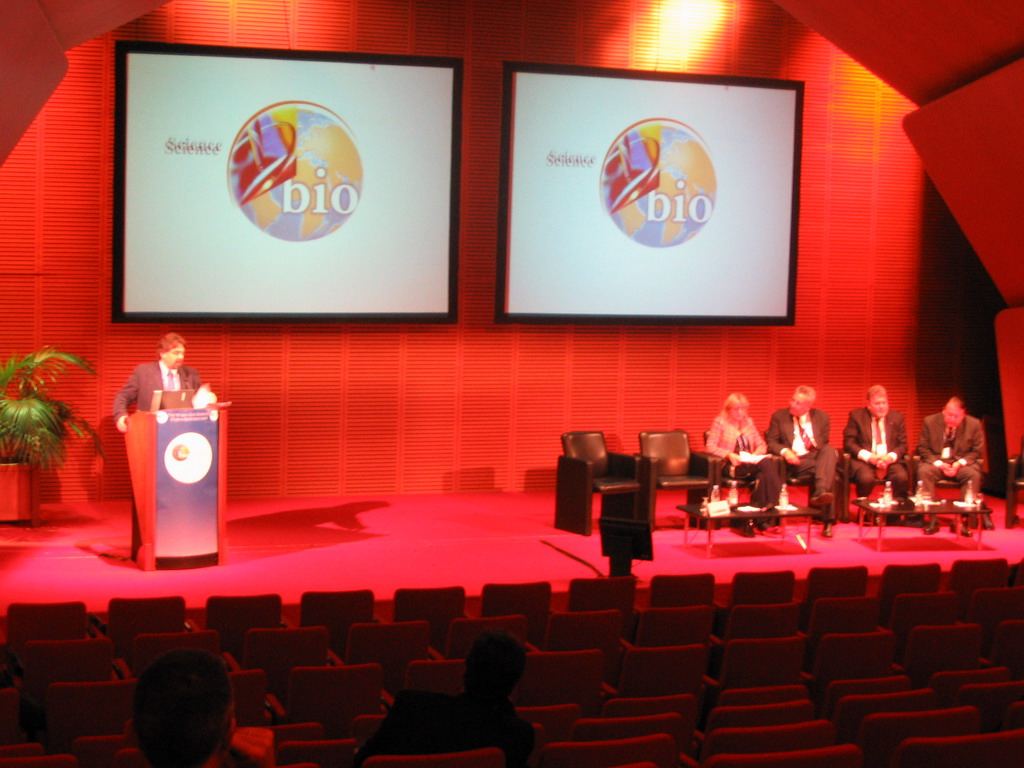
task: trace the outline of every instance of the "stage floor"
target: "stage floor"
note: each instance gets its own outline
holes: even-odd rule
[[[397,587],[462,585],[472,598],[486,582],[550,581],[556,593],[564,593],[570,579],[608,573],[608,560],[600,554],[600,536],[582,537],[553,528],[554,492],[387,495],[274,499],[232,499],[228,504],[226,563],[222,566],[178,571],[140,571],[130,559],[130,506],[129,501],[44,505],[41,526],[0,525],[0,615],[15,601],[83,600],[91,611],[104,611],[111,596],[184,595],[190,608],[200,608],[210,594],[280,593],[286,604],[297,604],[303,591],[371,588],[379,601],[388,601]],[[889,563],[939,562],[946,571],[955,559],[1004,557],[1014,566],[1024,555],[1024,531],[1003,528],[1003,501],[989,498],[997,530],[985,532],[981,550],[975,549],[976,538],[958,539],[945,530],[930,538],[915,528],[887,528],[882,551],[875,551],[874,531],[858,543],[856,524],[838,524],[833,539],[823,539],[816,524],[807,552],[793,534],[807,529],[795,524],[782,542],[776,534],[745,539],[727,530],[717,531],[711,558],[705,553],[703,533],[685,547],[676,505],[685,499],[666,493],[659,497],[653,561],[635,561],[632,568],[642,590],[655,573],[713,572],[719,585],[728,585],[734,572],[792,569],[801,579],[811,567],[865,564],[874,577]]]

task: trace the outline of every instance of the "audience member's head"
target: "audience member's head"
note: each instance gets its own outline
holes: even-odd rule
[[[483,632],[477,637],[467,657],[464,678],[464,688],[467,694],[481,700],[503,700],[509,697],[523,673],[526,661],[526,654],[523,646],[516,638],[505,632]]]
[[[228,748],[233,717],[232,690],[224,662],[218,657],[205,651],[190,649],[173,650],[153,661],[138,678],[134,695],[133,723],[139,746],[153,768],[193,768],[204,765],[213,755]]]

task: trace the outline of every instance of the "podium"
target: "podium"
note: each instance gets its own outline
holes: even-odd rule
[[[227,432],[227,409],[212,407],[208,408],[138,411],[131,416],[126,445],[133,491],[132,558],[142,570],[194,568],[222,564],[226,541],[225,531]]]

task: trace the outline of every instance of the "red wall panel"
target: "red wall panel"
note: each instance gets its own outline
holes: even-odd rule
[[[177,328],[189,341],[189,357],[222,398],[233,400],[229,492],[233,497],[551,488],[561,431],[585,428],[605,429],[612,447],[633,452],[641,429],[679,427],[701,436],[729,391],[745,391],[762,426],[798,384],[813,384],[833,420],[833,441],[868,385],[881,380],[916,432],[922,416],[939,408],[952,390],[982,391],[995,376],[990,330],[999,299],[936,194],[924,183],[922,168],[900,125],[912,105],[768,0],[725,1],[709,21],[668,14],[674,3],[649,0],[453,0],[444,4],[427,0],[174,0],[158,10],[69,52],[70,73],[0,170],[0,300],[4,309],[0,354],[51,343],[90,356],[101,376],[73,378],[65,392],[102,431],[108,457],[101,468],[81,449],[45,486],[49,500],[127,498],[129,489],[123,442],[109,420],[109,403],[135,363],[152,357],[156,339],[171,326],[110,323],[113,41],[120,38],[457,56],[465,60],[458,324],[453,326],[275,325],[209,324]],[[807,81],[796,325],[792,327],[717,327],[523,326],[494,324],[502,60],[510,59],[790,78]]]

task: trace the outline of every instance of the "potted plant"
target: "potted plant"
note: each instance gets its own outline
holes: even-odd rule
[[[91,438],[97,452],[101,450],[98,434],[68,403],[50,396],[49,389],[71,366],[96,374],[90,364],[82,357],[50,347],[45,347],[22,357],[14,356],[0,364],[0,521],[29,520],[34,524],[38,521],[38,471],[59,467],[65,458],[67,439],[72,436]]]

